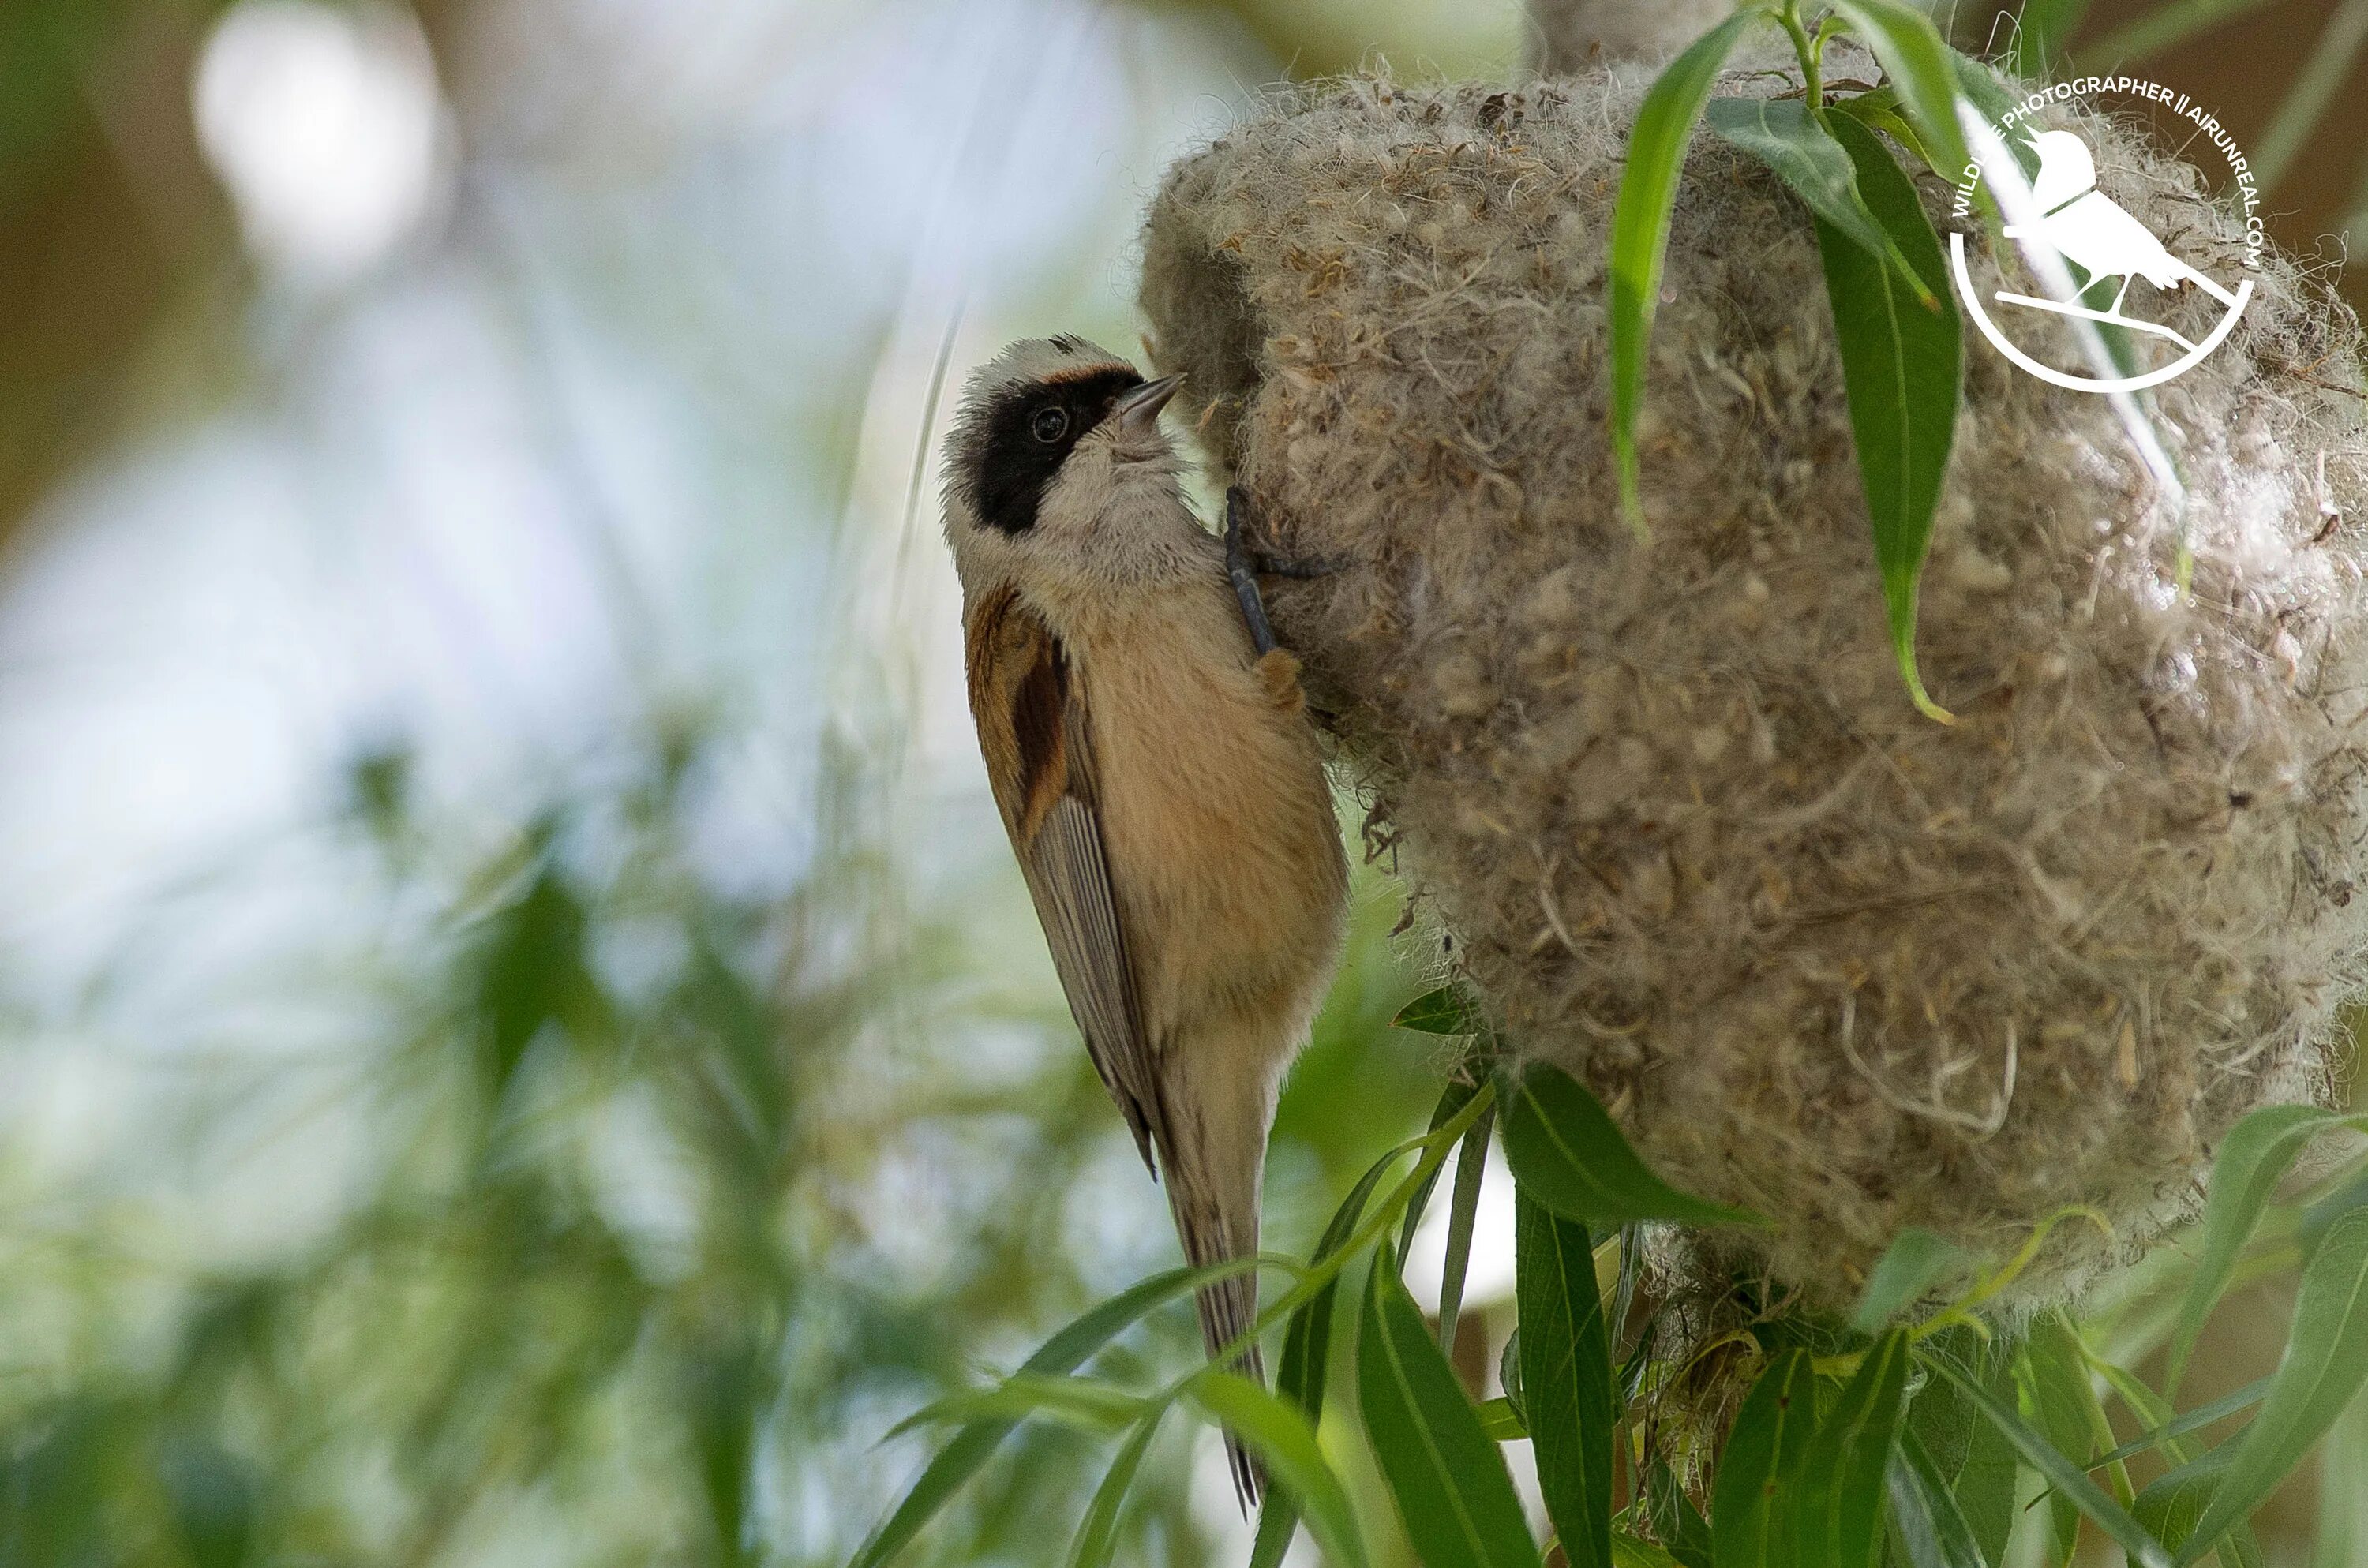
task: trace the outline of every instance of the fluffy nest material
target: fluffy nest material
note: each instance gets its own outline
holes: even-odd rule
[[[1249,489],[1269,549],[1340,570],[1269,590],[1274,619],[1405,864],[1452,934],[1457,962],[1515,1046],[1589,1083],[1665,1178],[1770,1217],[1771,1231],[1713,1244],[1822,1303],[1847,1301],[1896,1232],[1919,1223],[1995,1259],[2066,1204],[2094,1205],[2115,1232],[2063,1224],[2020,1301],[2057,1300],[2194,1209],[2215,1142],[2251,1108],[2330,1094],[2341,1004],[2362,981],[2368,826],[2368,624],[2362,608],[2368,474],[2357,322],[2312,277],[2272,255],[2239,329],[2210,360],[2157,391],[2157,419],[2191,486],[2192,597],[2176,590],[2177,526],[2101,398],[2049,387],[1968,336],[1965,406],[1922,593],[1921,669],[1953,728],[1918,715],[1894,665],[1811,220],[1759,164],[1699,132],[1681,184],[1642,423],[1647,543],[1619,518],[1608,434],[1606,233],[1645,74],[1618,72],[1504,89],[1349,79],[1286,96],[1170,173],[1148,217],[1143,293],[1160,368],[1188,374],[1183,399],[1219,465]],[[2244,228],[2188,168],[2104,119],[2056,113],[2097,147],[2100,186],[2206,272],[2241,277]],[[2192,288],[2178,307],[2138,290],[2136,304],[2200,337],[2218,309]],[[1928,206],[1944,229],[1951,190],[1924,176]],[[2001,286],[1983,241],[1976,282]]]

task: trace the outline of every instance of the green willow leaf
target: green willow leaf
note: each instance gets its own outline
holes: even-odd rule
[[[1305,1412],[1311,1426],[1320,1426],[1338,1283],[1337,1277],[1327,1281],[1289,1317],[1276,1380],[1278,1392]],[[1348,1244],[1360,1223],[1373,1190],[1406,1148],[1391,1150],[1370,1166],[1333,1214],[1310,1257],[1311,1265],[1322,1263]],[[1269,1484],[1264,1500],[1249,1568],[1280,1568],[1296,1528],[1297,1510],[1287,1487]]]
[[[1959,91],[1948,48],[1926,11],[1906,0],[1834,0],[1833,10],[1880,61],[1925,143],[1945,169],[1962,169],[1969,160],[1955,110]]]
[[[1711,1516],[1713,1568],[1793,1568],[1795,1540],[1788,1506],[1816,1426],[1816,1379],[1809,1353],[1794,1346],[1781,1353],[1756,1381],[1743,1403],[1718,1463]]]
[[[1391,1020],[1393,1027],[1439,1036],[1465,1036],[1486,1032],[1481,1015],[1459,986],[1448,985],[1426,993],[1404,1006]]]
[[[1430,1198],[1444,1169],[1444,1162],[1435,1165],[1416,1189],[1403,1212],[1395,1253],[1401,1261],[1408,1253]],[[1436,1105],[1428,1127],[1434,1133],[1467,1108],[1479,1092],[1480,1084],[1451,1077]]]
[[[1106,1568],[1115,1554],[1120,1517],[1125,1499],[1167,1407],[1162,1404],[1152,1409],[1130,1431],[1087,1506],[1072,1544],[1068,1568]]]
[[[1514,1415],[1526,1427],[1527,1419],[1525,1401],[1521,1381],[1520,1329],[1517,1324],[1508,1335],[1498,1360],[1499,1381],[1504,1392],[1504,1397]]]
[[[2171,1568],[2171,1559],[2159,1541],[2125,1509],[2089,1481],[2078,1460],[2067,1457],[2028,1424],[2003,1400],[1944,1358],[1918,1356],[1919,1364],[1951,1381],[1966,1392],[1978,1413],[2010,1441],[2024,1461],[2053,1487],[2064,1494],[2128,1554],[2135,1568]]]
[[[2163,1474],[2143,1491],[2134,1505],[2134,1515],[2174,1552],[2180,1551],[2190,1540],[2237,1455],[2239,1444],[2234,1439]]]
[[[2019,1465],[2012,1441],[1992,1423],[1975,1418],[1971,1398],[1959,1384],[1945,1383],[1964,1400],[1964,1418],[1969,1425],[1964,1459],[1952,1485],[1952,1495],[1968,1524],[1987,1563],[2003,1564],[2015,1518]],[[2003,1402],[2012,1400],[2014,1357],[1999,1347],[1979,1346],[1974,1364],[1979,1381]],[[1935,1380],[1933,1386],[1944,1386],[1944,1380]]]
[[[1915,656],[1918,589],[1953,437],[1961,389],[1963,344],[1957,309],[1941,296],[1948,290],[1940,245],[1913,185],[1867,129],[1847,117],[1834,117],[1831,131],[1858,166],[1860,187],[1870,209],[1935,296],[1932,309],[1907,295],[1890,267],[1873,259],[1830,224],[1816,222],[1819,248],[1842,361],[1857,455],[1899,671],[1918,709],[1943,722],[1952,718],[1925,693]]]
[[[2167,1356],[2164,1392],[2174,1396],[2198,1335],[2219,1301],[2277,1189],[2313,1139],[2339,1125],[2358,1125],[2358,1120],[2306,1105],[2275,1105],[2252,1111],[2229,1132],[2216,1155],[2209,1182],[2199,1257]]]
[[[1522,1345],[1520,1385],[1543,1500],[1570,1568],[1610,1568],[1614,1430],[1619,1415],[1611,1345],[1588,1227],[1561,1218],[1526,1194],[1516,1194],[1517,1298]]]
[[[1902,114],[1896,91],[1889,86],[1840,97],[1829,106],[1829,111],[1849,115],[1865,126],[1889,135],[1928,169],[1940,173],[1921,138]]]
[[[1910,1226],[1896,1235],[1872,1272],[1850,1324],[1855,1332],[1871,1335],[1879,1332],[1893,1317],[1918,1303],[1941,1278],[1967,1266],[1966,1255],[1953,1244],[1925,1228]]]
[[[1707,102],[1703,119],[1720,137],[1762,161],[1822,220],[1862,247],[1875,260],[1893,264],[1899,278],[1922,298],[1930,298],[1924,281],[1915,274],[1888,234],[1874,219],[1860,192],[1853,161],[1802,100],[1719,97]]]
[[[973,1422],[955,1435],[934,1457],[899,1503],[852,1559],[850,1568],[877,1568],[905,1548],[965,1483],[984,1466],[1019,1421],[997,1417]],[[1254,1260],[1238,1260],[1219,1265],[1173,1269],[1143,1281],[1086,1312],[1048,1339],[1019,1369],[1025,1374],[1053,1376],[1068,1373],[1148,1312],[1199,1286],[1227,1278],[1257,1266]]]
[[[1831,1411],[1818,1425],[1803,1455],[1791,1504],[1797,1562],[1828,1568],[1873,1568],[1882,1542],[1883,1508],[1893,1455],[1901,1426],[1911,1356],[1909,1330],[1895,1327],[1868,1350]]]
[[[1509,1400],[1500,1397],[1484,1402],[1475,1407],[1485,1433],[1494,1441],[1500,1442],[1518,1440],[1530,1437],[1525,1422]]]
[[[2026,0],[2018,17],[2009,66],[2018,77],[2044,81],[2051,71],[2064,65],[2069,58],[2069,40],[2088,11],[2089,0]]]
[[[1626,163],[1615,200],[1611,244],[1611,308],[1609,324],[1612,367],[1612,435],[1622,511],[1640,538],[1646,531],[1641,506],[1635,428],[1641,409],[1650,334],[1658,296],[1678,182],[1691,134],[1725,59],[1747,29],[1763,17],[1755,10],[1738,10],[1680,53],[1654,82],[1642,103],[1628,144]]]
[[[1651,1174],[1592,1093],[1557,1068],[1537,1062],[1518,1077],[1507,1074],[1498,1089],[1504,1111],[1503,1141],[1507,1158],[1520,1190],[1563,1217],[1606,1231],[1635,1220],[1663,1220],[1701,1226],[1761,1224],[1759,1216],[1681,1194]]]
[[[2097,1460],[2098,1464],[2117,1463],[2136,1453],[2159,1445],[2172,1466],[2183,1466],[2197,1458],[2193,1446],[2181,1440],[2180,1432],[2225,1416],[2259,1400],[2271,1380],[2264,1378],[2239,1393],[2233,1404],[2226,1400],[2213,1403],[2220,1409],[2198,1421],[2201,1411],[2179,1418],[2170,1405],[2133,1374],[2099,1358],[2091,1363],[2132,1412],[2151,1425],[2150,1431],[2132,1445],[2123,1445]],[[2242,1523],[2232,1528],[2221,1546],[2224,1568],[2262,1568],[2263,1555],[2249,1526]],[[2143,1493],[2133,1506],[2133,1513],[2150,1528]],[[2175,1551],[2177,1544],[2157,1529],[2154,1532]]]
[[[2017,1364],[2026,1415],[2059,1451],[2082,1460],[2084,1471],[2095,1468],[2086,1458],[2094,1450],[2094,1425],[2089,1415],[2096,1403],[2087,1360],[2076,1332],[2056,1311],[2034,1319]],[[2049,1505],[2055,1562],[2068,1562],[2078,1533],[2079,1513],[2072,1499],[2059,1492],[2050,1494]]]
[[[1912,1433],[1903,1433],[1899,1447],[1892,1457],[1887,1478],[1892,1517],[1911,1568],[1987,1568],[1987,1561],[1972,1528],[1928,1451]]]
[[[2348,1212],[2330,1228],[2305,1267],[2286,1347],[2258,1414],[2240,1435],[2239,1445],[2192,1536],[2180,1551],[2180,1562],[2190,1562],[2213,1547],[2229,1528],[2247,1517],[2306,1457],[2368,1380],[2368,1209]]]
[[[1239,1374],[1212,1367],[1185,1384],[1185,1394],[1207,1415],[1238,1437],[1258,1458],[1272,1483],[1289,1488],[1315,1539],[1329,1560],[1347,1568],[1360,1568],[1368,1560],[1345,1487],[1322,1453],[1312,1425],[1297,1407]]]
[[[2180,1415],[2164,1415],[2154,1427],[2101,1457],[2098,1463],[2121,1462],[2160,1447],[2174,1446],[2177,1439],[2243,1410],[2260,1401],[2266,1393],[2271,1380],[2264,1377],[2209,1403]],[[2134,1395],[2142,1389],[2142,1385],[2128,1392]],[[2177,1456],[2182,1463],[2185,1456]]]
[[[1664,1460],[1656,1456],[1652,1461],[1646,1493],[1646,1513],[1656,1536],[1667,1544],[1670,1551],[1685,1568],[1713,1568],[1713,1557],[1712,1530]]]
[[[1398,1276],[1395,1261],[1385,1244],[1377,1248],[1365,1297],[1357,1357],[1360,1401],[1369,1441],[1410,1539],[1425,1568],[1538,1568],[1539,1558],[1501,1452],[1482,1429],[1480,1420]]]
[[[1679,1562],[1668,1549],[1623,1531],[1617,1531],[1612,1534],[1611,1545],[1612,1562],[1616,1568],[1680,1568]]]
[[[1443,1353],[1452,1360],[1456,1331],[1471,1254],[1471,1247],[1495,1113],[1493,1108],[1484,1111],[1464,1134],[1458,1151],[1455,1182],[1451,1194],[1450,1222],[1443,1260],[1438,1310],[1440,1344]]]
[[[1089,1430],[1109,1430],[1131,1423],[1144,1414],[1144,1396],[1099,1380],[1074,1376],[1036,1374],[1022,1371],[990,1388],[960,1392],[930,1403],[891,1427],[883,1441],[922,1426],[1042,1417]]]

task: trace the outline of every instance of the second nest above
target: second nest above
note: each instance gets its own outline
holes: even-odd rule
[[[2157,422],[2192,485],[2192,597],[2175,586],[2176,528],[2102,400],[2044,385],[1969,339],[1965,401],[1922,595],[1921,666],[1952,728],[1918,714],[1894,665],[1816,241],[1807,214],[1760,165],[1701,133],[1681,182],[1642,424],[1646,542],[1619,517],[1608,437],[1607,232],[1644,76],[1614,73],[1505,89],[1347,80],[1281,99],[1171,173],[1148,218],[1144,295],[1160,369],[1187,373],[1183,399],[1219,461],[1250,490],[1269,548],[1342,569],[1269,591],[1279,634],[1309,665],[1311,688],[1506,1038],[1588,1083],[1665,1178],[1774,1221],[1737,1258],[1829,1305],[1848,1301],[1891,1235],[1919,1223],[1994,1259],[2066,1204],[2094,1205],[2116,1232],[2066,1225],[2022,1300],[2059,1295],[2193,1208],[2216,1141],[2254,1106],[2328,1094],[2340,1005],[2360,982],[2368,874],[2368,626],[2361,601],[2368,474],[2355,322],[2274,256],[2244,322],[2216,356],[2158,392]],[[2062,117],[2098,148],[2100,187],[2209,271],[2240,265],[2245,233],[2188,169],[2101,119]],[[1925,176],[1927,208],[1943,222],[1951,191]]]

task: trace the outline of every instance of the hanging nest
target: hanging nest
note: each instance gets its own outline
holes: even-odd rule
[[[1169,173],[1148,218],[1143,292],[1155,347],[1220,467],[1248,488],[1267,549],[1340,569],[1269,589],[1274,619],[1404,865],[1452,935],[1456,960],[1510,1042],[1588,1083],[1663,1177],[1774,1222],[1706,1244],[1827,1305],[1849,1301],[1893,1234],[1917,1223],[1997,1259],[2066,1204],[2093,1205],[2113,1228],[2063,1224],[2016,1299],[2057,1300],[2194,1209],[2215,1142],[2253,1107],[2330,1094],[2341,1004],[2362,981],[2368,790],[2368,625],[2361,609],[2368,465],[2356,321],[2314,278],[2272,255],[2238,330],[2211,359],[2157,392],[2157,422],[2191,485],[2192,597],[2177,589],[2178,527],[2102,399],[2049,387],[1972,340],[1953,461],[1922,590],[1921,669],[1953,727],[1914,710],[1890,650],[1832,326],[1809,216],[1759,164],[1700,133],[1680,187],[1641,426],[1648,542],[1621,521],[1608,436],[1607,238],[1626,132],[1649,74],[1625,69],[1508,89],[1353,79],[1290,94]],[[2206,271],[2237,277],[2245,230],[2186,167],[2104,120],[2059,112],[2098,148],[2101,187]],[[2218,308],[2192,289],[2166,319],[2198,336]],[[1975,242],[1979,286],[2000,286],[1986,242]],[[1921,178],[1937,224],[1952,193]]]

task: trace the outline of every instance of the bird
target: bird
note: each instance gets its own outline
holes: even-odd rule
[[[1241,556],[1201,525],[1180,489],[1181,463],[1157,421],[1182,378],[1146,379],[1133,365],[1077,336],[1016,342],[973,373],[945,443],[944,528],[962,587],[967,691],[992,791],[1087,1051],[1155,1177],[1162,1180],[1185,1257],[1198,1267],[1256,1255],[1263,1158],[1281,1080],[1302,1045],[1339,959],[1348,874],[1326,778],[1292,653],[1276,645],[1227,573]],[[1256,1276],[1247,1270],[1198,1290],[1199,1321],[1212,1358],[1245,1336],[1256,1319]],[[1258,1500],[1261,1476],[1236,1435],[1227,1433],[1228,1461],[1245,1511]],[[1255,1342],[1231,1365],[1262,1381]]]
[[[2087,274],[2075,296],[2084,295],[2102,278],[2119,276],[2123,282],[2107,314],[2117,316],[2133,278],[2143,275],[2155,289],[2169,290],[2192,281],[2231,308],[2236,298],[2219,284],[2169,253],[2145,225],[2097,188],[2093,158],[2086,143],[2074,132],[2051,130],[2025,139],[2041,161],[2032,191],[2044,216],[2034,223],[2007,225],[2003,233],[2012,238],[2035,240],[2055,249]]]

